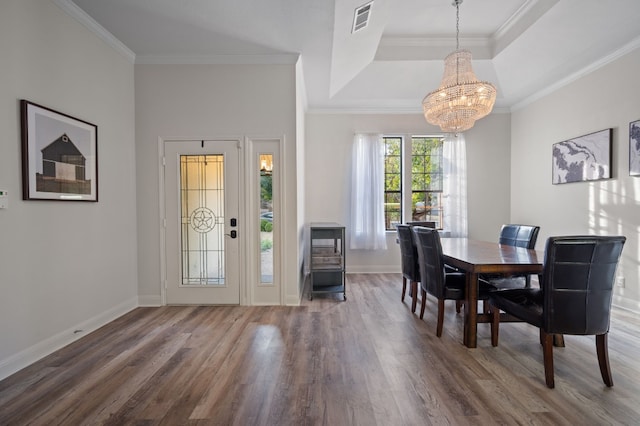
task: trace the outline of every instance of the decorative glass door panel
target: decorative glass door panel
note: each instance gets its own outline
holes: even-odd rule
[[[260,284],[273,285],[273,279],[274,262],[273,255],[273,235],[274,231],[273,192],[272,178],[273,170],[273,154],[260,154],[260,194],[259,198],[260,210],[260,249],[261,253],[260,260]]]
[[[171,304],[240,304],[239,269],[239,240],[240,224],[238,219],[239,205],[238,181],[239,173],[238,141],[164,141],[165,165],[164,171],[165,193],[165,231],[166,303]]]
[[[225,267],[224,263],[225,243],[224,190],[224,155],[182,155],[180,159],[181,232],[182,265],[182,285],[225,285]]]

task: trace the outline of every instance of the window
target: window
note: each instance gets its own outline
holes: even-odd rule
[[[385,146],[385,225],[387,230],[395,230],[395,224],[410,221],[430,221],[435,222],[436,228],[441,228],[443,215],[442,202],[443,176],[442,168],[443,148],[443,138],[439,136],[389,136],[383,138]]]
[[[384,212],[385,210],[385,229],[389,230],[394,228],[393,224],[402,223],[402,138],[398,137],[383,137],[384,143],[385,163],[384,167],[385,179]]]

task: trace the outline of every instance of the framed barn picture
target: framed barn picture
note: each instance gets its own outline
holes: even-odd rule
[[[22,151],[23,173],[23,200],[91,201],[98,202],[97,126],[90,123],[25,100],[21,100]]]

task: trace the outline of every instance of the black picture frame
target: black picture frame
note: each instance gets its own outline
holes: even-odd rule
[[[85,201],[98,202],[98,159],[97,144],[98,130],[96,125],[26,100],[20,100],[21,118],[23,200]]]
[[[552,153],[552,184],[605,180],[611,178],[611,158],[612,128],[602,130],[553,144]]]
[[[629,176],[640,176],[640,119],[629,123]]]

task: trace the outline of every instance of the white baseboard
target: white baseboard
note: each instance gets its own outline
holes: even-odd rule
[[[162,306],[162,302],[161,297],[160,295],[141,295],[139,296],[138,297],[138,306],[143,307],[157,307]]]
[[[75,341],[132,310],[138,306],[138,302],[137,298],[133,298],[118,305],[102,313],[42,341],[1,361],[0,359],[0,380],[7,377],[50,354]],[[82,330],[82,332],[77,332],[77,330]]]
[[[388,273],[401,273],[400,265],[349,265],[346,272],[347,274],[351,274],[355,273],[362,274]]]
[[[285,298],[285,305],[288,306],[299,306],[301,303],[301,299],[299,296],[295,296],[287,295]]]
[[[614,294],[612,303],[614,307],[615,307],[630,311],[637,314],[640,314],[640,302]]]

